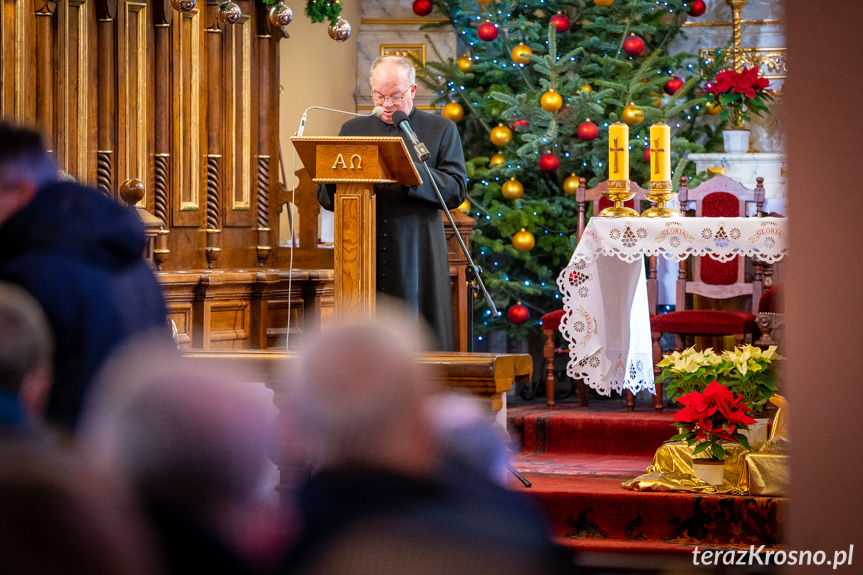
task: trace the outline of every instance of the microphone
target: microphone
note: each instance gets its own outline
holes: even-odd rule
[[[303,112],[297,134],[297,137],[301,137],[305,128],[308,112],[313,109],[325,110],[328,111],[341,113],[356,116],[381,116],[386,110],[381,106],[376,106],[369,114],[363,114],[328,108],[317,106],[310,106]]]
[[[407,114],[401,110],[397,110],[392,115],[393,123],[406,133],[414,148],[420,161],[425,162],[430,159],[430,153],[424,144],[420,142],[410,125]]]

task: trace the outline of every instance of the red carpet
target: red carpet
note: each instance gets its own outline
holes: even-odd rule
[[[526,489],[513,477],[512,486],[535,497],[548,516],[555,538],[568,547],[583,553],[618,553],[676,555],[691,554],[694,547],[747,548],[764,544],[768,550],[779,543],[781,518],[786,502],[783,498],[677,493],[636,492],[623,489],[620,483],[645,472],[657,448],[675,433],[670,413],[603,411],[603,407],[579,408],[570,404],[560,404],[552,412],[544,406],[521,406],[508,408],[508,426],[516,448],[521,450],[512,460],[512,465],[534,485]]]

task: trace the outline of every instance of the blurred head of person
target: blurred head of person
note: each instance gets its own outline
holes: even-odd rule
[[[0,125],[0,228],[10,218],[29,204],[42,186],[58,180],[58,172],[56,164],[47,151],[42,135],[37,131],[3,122]]]
[[[52,383],[53,340],[49,324],[41,307],[27,291],[16,285],[0,281],[0,396],[9,403],[16,402],[21,409],[21,415],[31,418],[40,418],[44,410]],[[0,423],[21,423],[21,421],[10,421],[0,415]],[[15,414],[9,413],[10,418]]]

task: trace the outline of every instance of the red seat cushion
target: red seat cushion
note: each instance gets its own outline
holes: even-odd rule
[[[650,321],[652,332],[698,335],[729,335],[751,333],[757,333],[756,315],[746,312],[739,312],[708,310],[682,310],[668,313],[652,317]]]
[[[564,314],[564,310],[560,309],[546,314],[542,316],[541,321],[542,325],[542,329],[547,330],[557,330],[559,327],[562,318]]]
[[[763,293],[759,301],[759,307],[758,309],[760,313],[784,313],[783,293],[780,285],[776,285]]]

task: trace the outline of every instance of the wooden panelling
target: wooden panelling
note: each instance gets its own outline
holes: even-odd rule
[[[117,23],[118,47],[117,72],[118,86],[118,133],[123,135],[117,154],[117,177],[116,181],[118,185],[130,178],[137,178],[144,184],[145,195],[137,205],[146,208],[149,202],[150,190],[148,155],[148,92],[149,88],[148,47],[148,12],[146,3],[126,0],[119,0],[117,7],[118,12]]]
[[[205,126],[203,122],[202,99],[203,77],[202,58],[203,52],[201,22],[198,10],[179,12],[173,14],[173,68],[172,72],[174,135],[172,148],[173,152],[173,186],[176,191],[175,199],[172,205],[172,227],[199,227],[203,225],[201,205],[204,148],[203,141]]]
[[[225,104],[224,108],[226,125],[225,136],[226,143],[225,186],[226,198],[224,218],[225,226],[253,226],[252,199],[252,190],[256,188],[256,180],[253,145],[257,131],[252,121],[255,110],[253,106],[251,78],[252,48],[252,21],[246,14],[237,24],[227,27],[225,41]]]

